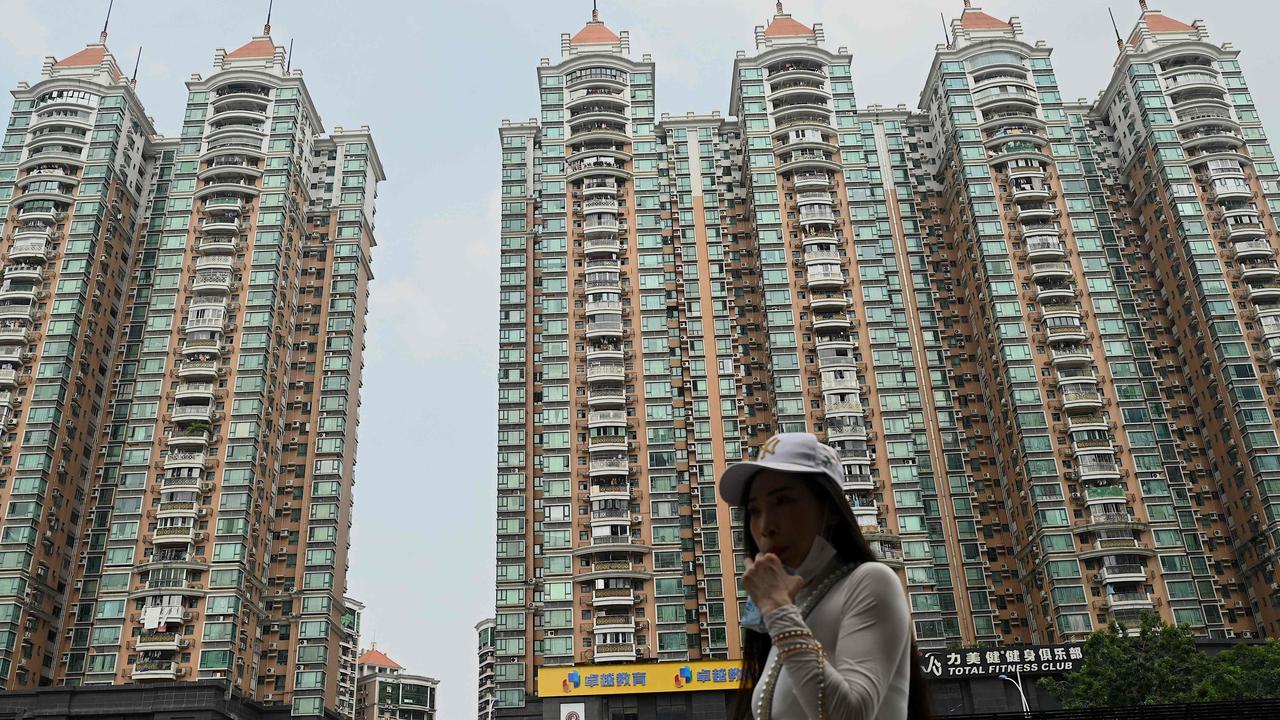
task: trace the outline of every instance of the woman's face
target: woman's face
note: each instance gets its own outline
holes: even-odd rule
[[[752,481],[747,502],[752,538],[761,553],[775,553],[785,565],[794,568],[801,564],[807,556],[815,537],[822,531],[826,521],[826,514],[812,493],[801,485],[807,481],[790,474],[763,469]]]

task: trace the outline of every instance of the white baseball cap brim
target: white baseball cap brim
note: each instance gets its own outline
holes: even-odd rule
[[[722,475],[719,482],[719,492],[722,499],[732,506],[743,506],[746,501],[745,495],[752,479],[762,470],[772,470],[809,476],[818,476],[831,482],[838,487],[838,483],[821,469],[805,465],[790,463],[763,461],[765,462],[742,462],[729,467]]]

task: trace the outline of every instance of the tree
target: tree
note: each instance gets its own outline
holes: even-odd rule
[[[1153,704],[1175,704],[1243,699],[1258,699],[1280,696],[1280,642],[1273,640],[1257,644],[1241,645],[1213,656],[1199,652],[1189,626],[1167,625],[1155,614],[1143,614],[1137,635],[1129,635],[1123,625],[1115,624],[1091,634],[1085,644],[1079,669],[1060,679],[1045,678],[1040,682],[1068,709]]]

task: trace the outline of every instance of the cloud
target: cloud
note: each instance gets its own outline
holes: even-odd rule
[[[500,196],[494,191],[481,208],[467,207],[441,208],[419,223],[411,237],[383,237],[374,259],[375,280],[371,290],[369,354],[376,356],[393,354],[422,363],[457,356],[470,357],[494,355],[496,345],[496,311],[499,252],[498,243]]]
[[[3,7],[3,20],[0,24],[0,40],[7,44],[20,59],[41,59],[52,54],[48,31],[32,14],[28,3],[23,0],[8,0]]]

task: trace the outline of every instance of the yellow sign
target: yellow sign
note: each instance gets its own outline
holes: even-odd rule
[[[614,664],[549,667],[540,668],[537,677],[539,698],[648,693],[688,692],[711,690],[737,690],[741,676],[741,661],[727,661],[679,662]]]

